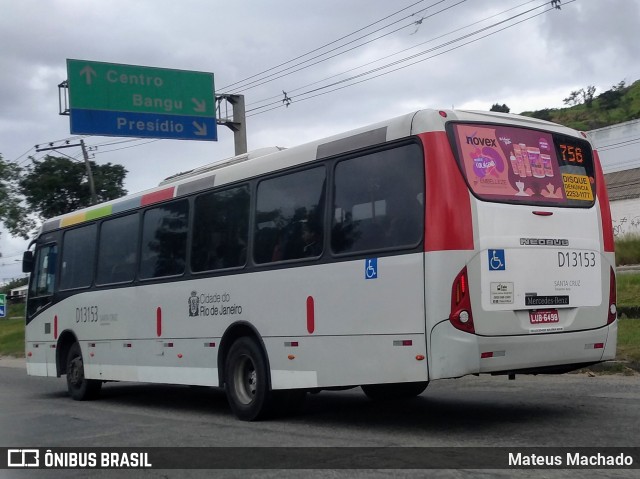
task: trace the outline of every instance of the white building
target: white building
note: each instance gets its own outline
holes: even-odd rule
[[[634,120],[587,132],[588,136],[598,151],[604,172],[610,201],[614,233],[616,237],[628,234],[640,234],[640,120]]]
[[[22,300],[26,298],[27,291],[28,287],[28,285],[24,285],[16,288],[11,289],[9,292],[8,299],[15,300]]]

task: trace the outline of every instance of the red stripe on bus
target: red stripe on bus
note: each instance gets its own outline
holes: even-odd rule
[[[174,187],[170,187],[162,190],[146,194],[141,197],[141,206],[144,206],[159,202],[170,199],[174,197]]]
[[[613,228],[609,201],[606,186],[598,153],[595,149],[593,152],[594,160],[594,165],[596,173],[596,195],[598,199],[600,209],[602,225],[602,229],[604,248],[604,252],[614,252],[614,241]]]
[[[58,317],[56,314],[54,317],[54,339],[57,339],[58,335]]]
[[[315,328],[315,317],[314,304],[314,300],[312,296],[308,296],[306,301],[307,319],[307,329],[310,334],[314,332]]]
[[[418,135],[424,145],[425,157],[426,192],[425,211],[425,251],[464,250],[474,250],[472,216],[470,194],[466,183],[458,167],[445,132],[429,132]]]
[[[158,307],[156,313],[156,332],[158,337],[160,337],[162,333],[162,312],[160,307]]]

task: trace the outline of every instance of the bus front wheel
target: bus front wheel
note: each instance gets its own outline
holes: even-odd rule
[[[81,401],[94,399],[98,397],[103,382],[99,380],[88,379],[85,377],[83,360],[80,345],[76,342],[71,347],[67,356],[66,371],[66,375],[68,391],[71,397],[75,400]]]
[[[399,383],[366,385],[361,386],[365,394],[372,400],[389,400],[406,399],[420,395],[427,387],[429,383],[428,381],[424,382]]]
[[[241,337],[233,343],[226,358],[225,369],[225,391],[230,406],[235,415],[242,420],[250,421],[262,418],[268,413],[272,402],[272,395],[268,382],[268,370],[262,350],[253,338]]]

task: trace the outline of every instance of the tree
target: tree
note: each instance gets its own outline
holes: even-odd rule
[[[15,236],[20,236],[27,240],[30,231],[34,226],[33,220],[29,219],[27,211],[22,202],[21,193],[19,184],[21,169],[17,164],[4,161],[0,154],[0,220],[11,234]]]
[[[582,90],[583,101],[588,108],[591,108],[593,101],[596,88],[595,86],[590,85],[589,87],[588,85],[586,90]]]
[[[611,110],[616,108],[620,106],[622,100],[627,89],[625,85],[626,85],[624,79],[617,84],[618,85],[613,85],[611,89],[606,91],[598,96],[598,98],[600,105],[603,110]]]
[[[505,104],[499,105],[498,103],[494,103],[496,104],[493,104],[490,110],[490,111],[499,112],[508,113],[510,112],[510,108]]]
[[[567,98],[563,99],[563,103],[567,105],[573,106],[579,104],[580,102],[580,98],[579,100],[580,94],[580,90],[576,90],[571,92],[569,96]]]
[[[20,182],[21,190],[31,210],[44,219],[74,211],[91,205],[91,196],[85,164],[61,157],[47,156],[42,160],[32,159],[32,164],[28,167]],[[99,202],[106,201],[120,197],[127,193],[123,187],[123,183],[127,170],[121,165],[108,163],[103,165],[97,165],[94,161],[89,161],[92,170],[97,198]]]
[[[572,91],[569,96],[562,101],[567,105],[574,106],[583,103],[589,108],[590,108],[593,102],[594,96],[596,90],[595,86],[589,85],[586,89],[582,88],[578,90]]]

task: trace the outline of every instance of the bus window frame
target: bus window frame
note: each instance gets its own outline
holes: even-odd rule
[[[254,189],[250,180],[245,179],[238,182],[234,182],[196,192],[188,197],[191,203],[189,215],[189,225],[187,251],[188,261],[187,268],[188,274],[196,277],[207,276],[213,276],[219,273],[221,274],[238,271],[247,267],[250,263],[250,258],[252,238],[253,200],[255,197]],[[214,195],[218,193],[241,188],[245,186],[249,197],[248,199],[246,251],[244,263],[240,265],[224,268],[218,268],[195,271],[192,266],[193,256],[194,227],[196,219],[197,198],[209,195]]]
[[[302,263],[318,262],[326,258],[327,249],[326,244],[327,206],[331,182],[330,178],[331,162],[328,158],[317,161],[313,161],[290,168],[255,177],[253,183],[250,213],[250,233],[249,253],[247,259],[247,263],[257,269],[284,268],[293,264]],[[258,203],[258,193],[260,184],[267,181],[286,177],[287,176],[320,168],[324,169],[324,202],[322,216],[322,221],[323,231],[321,236],[323,241],[322,250],[320,254],[316,256],[309,256],[271,261],[257,262],[255,258],[255,237],[258,231],[257,225]]]
[[[60,248],[58,268],[56,272],[56,277],[55,292],[65,293],[96,288],[95,287],[97,256],[99,245],[99,237],[101,226],[98,222],[92,221],[94,222],[87,222],[62,231],[61,238],[59,242]],[[91,279],[88,285],[69,287],[62,288],[62,274],[63,254],[65,250],[65,244],[67,235],[72,232],[91,227],[92,225],[95,230],[95,235],[94,248],[92,262],[92,270]]]
[[[97,235],[95,259],[94,280],[93,288],[98,289],[108,289],[119,286],[127,286],[133,284],[138,280],[139,262],[139,256],[141,244],[141,237],[142,217],[141,213],[147,208],[140,208],[105,217],[98,222],[98,231]],[[100,264],[100,250],[102,243],[103,228],[105,223],[127,217],[129,216],[135,216],[138,218],[137,225],[135,251],[136,256],[134,266],[134,271],[133,278],[125,281],[107,282],[103,283],[98,281],[98,271]]]
[[[138,255],[136,266],[136,272],[134,281],[141,283],[163,282],[187,277],[192,274],[190,267],[190,249],[192,233],[190,227],[192,223],[192,216],[194,195],[172,198],[169,200],[152,204],[137,210],[140,216],[138,241],[137,250]],[[142,253],[143,247],[145,215],[152,210],[166,207],[170,205],[179,203],[186,202],[187,209],[186,221],[187,225],[185,244],[184,269],[177,274],[146,277],[142,277],[141,270],[143,259]],[[127,285],[132,283],[123,283]]]
[[[34,268],[29,279],[27,294],[27,305],[25,313],[25,323],[28,324],[40,313],[57,302],[59,278],[59,269],[61,258],[60,249],[60,238],[56,235],[47,234],[42,242],[36,241],[36,246],[34,250]],[[32,288],[39,279],[38,268],[42,250],[52,246],[56,246],[56,253],[53,276],[54,280],[52,291],[44,295],[36,295],[32,292]]]
[[[417,135],[413,135],[408,137],[397,140],[387,142],[364,149],[351,152],[330,158],[332,162],[330,170],[331,176],[330,187],[331,191],[328,195],[328,213],[329,228],[327,228],[328,238],[328,250],[332,258],[339,260],[347,260],[353,258],[370,256],[373,254],[380,256],[385,256],[397,251],[407,251],[420,249],[422,251],[424,243],[426,231],[426,190],[427,186],[426,177],[427,173],[426,168],[424,146]],[[370,155],[383,151],[388,151],[405,146],[417,145],[420,152],[422,179],[421,177],[422,192],[424,196],[422,207],[422,226],[418,240],[414,244],[396,245],[379,248],[372,248],[354,251],[339,253],[334,252],[331,243],[331,233],[333,229],[333,221],[336,187],[336,170],[339,164],[346,161],[364,157]]]

